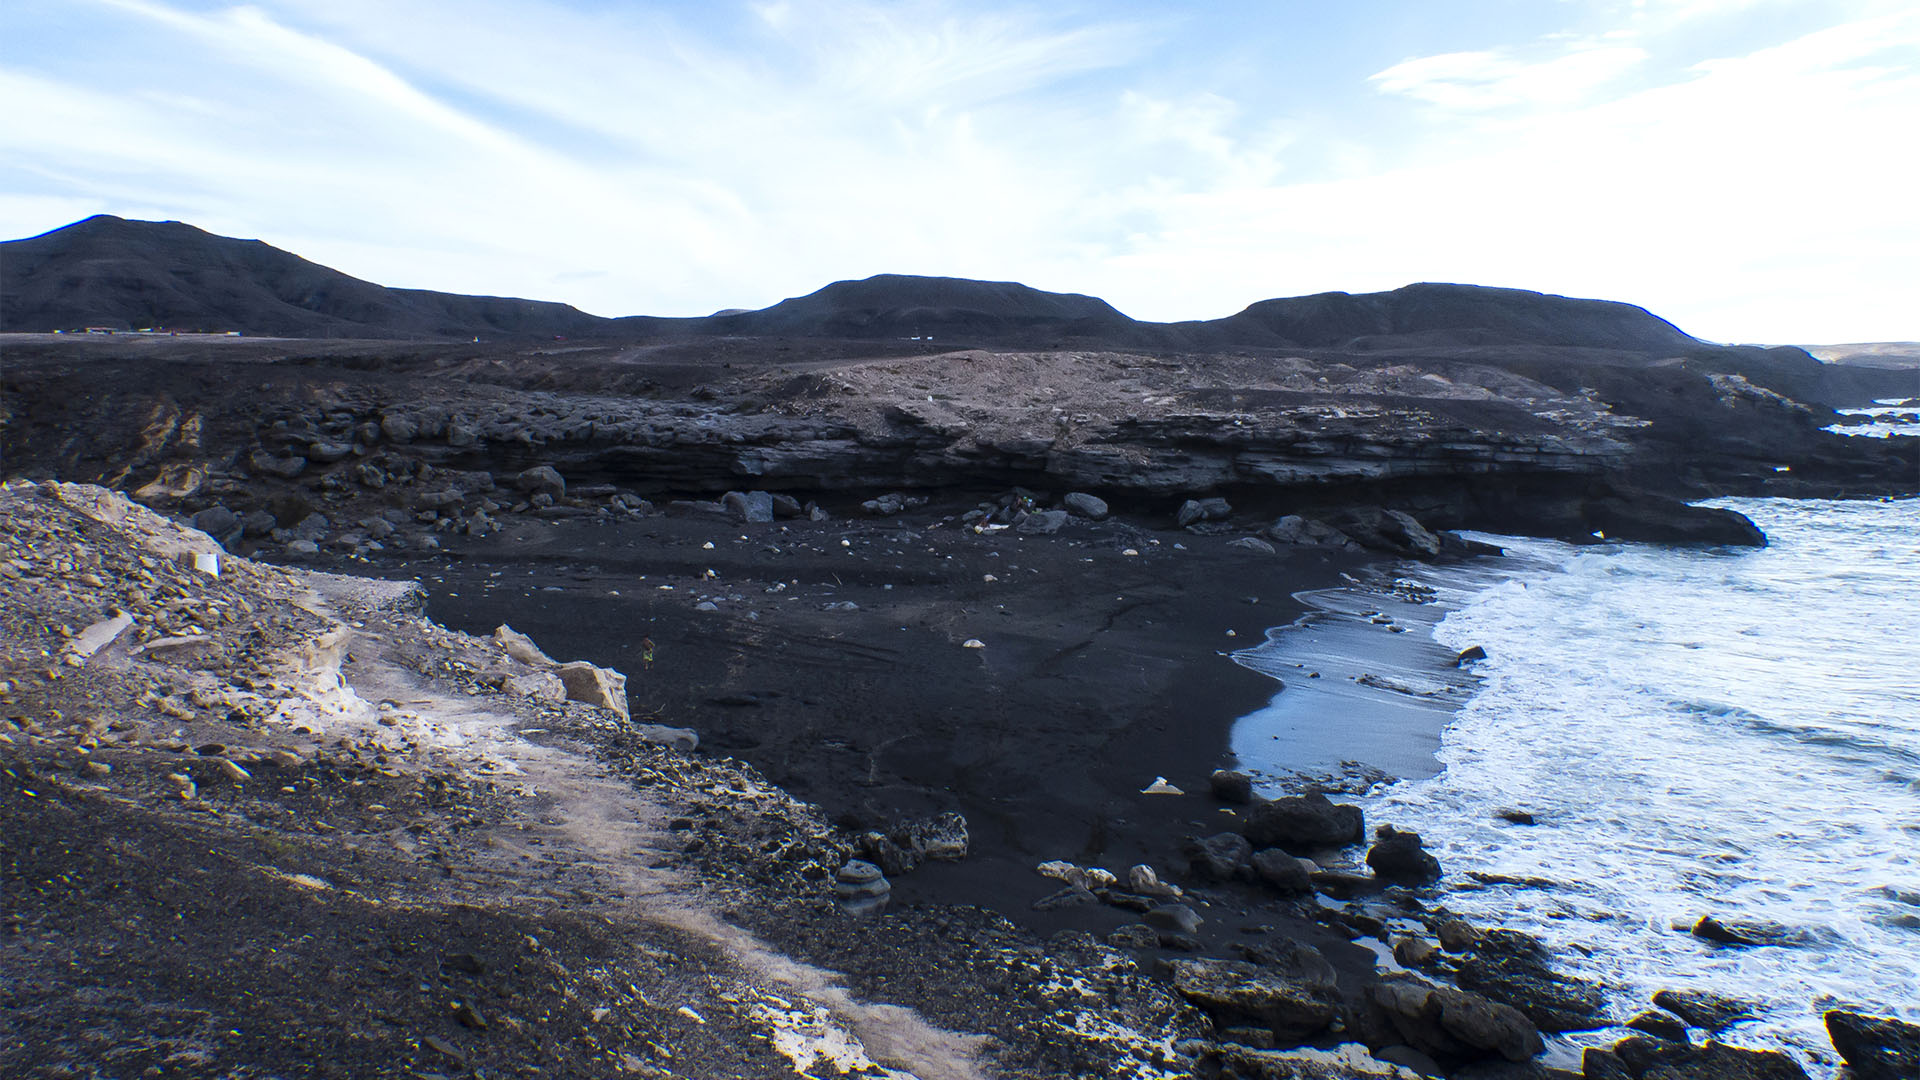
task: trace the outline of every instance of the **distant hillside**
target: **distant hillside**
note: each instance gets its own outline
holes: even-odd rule
[[[1911,369],[1920,367],[1920,341],[1837,344],[1805,346],[1807,351],[1823,361],[1833,364],[1854,365],[1870,367]]]
[[[1340,292],[1258,302],[1229,318],[1199,325],[1230,339],[1255,340],[1266,336],[1276,343],[1312,347],[1365,348],[1375,344],[1453,346],[1574,346],[1667,354],[1698,346],[1700,342],[1644,309],[1623,303],[1570,298],[1524,290],[1422,282],[1389,292],[1356,295]]]
[[[964,341],[996,340],[1040,334],[1089,339],[1116,344],[1144,341],[1143,326],[1096,297],[1040,291],[1019,283],[885,274],[857,281],[842,281],[757,311],[715,316],[704,321],[711,333],[859,338],[927,336]]]
[[[148,327],[298,337],[448,338],[478,335],[541,336],[587,332],[607,322],[564,304],[386,288],[346,275],[258,241],[220,237],[181,222],[144,222],[99,215],[37,237],[0,244],[0,330],[20,332],[103,326],[124,329]]]
[[[722,335],[839,339],[929,338],[962,346],[1212,349],[1247,347],[1356,350],[1575,347],[1665,358],[1708,348],[1669,323],[1633,305],[1467,285],[1426,283],[1374,294],[1329,293],[1263,301],[1225,319],[1167,324],[1135,321],[1096,297],[1042,291],[1018,283],[897,275],[842,281],[757,311],[726,310],[701,319],[600,318],[559,303],[388,288],[349,276],[258,241],[220,237],[182,223],[130,221],[103,214],[34,238],[0,244],[0,331],[45,331],[93,326],[219,331],[299,337],[535,339],[557,336],[652,340]]]

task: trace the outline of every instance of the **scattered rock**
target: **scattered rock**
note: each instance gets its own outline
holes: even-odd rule
[[[1405,884],[1425,884],[1437,880],[1441,874],[1440,864],[1432,855],[1424,850],[1422,838],[1415,832],[1395,830],[1391,825],[1382,825],[1376,831],[1376,841],[1367,854],[1366,861],[1375,874],[1383,878]]]
[[[1920,1075],[1920,1026],[1893,1019],[1843,1010],[1829,1010],[1824,1015],[1825,1024],[1834,1047],[1848,1066],[1856,1080],[1909,1080]]]
[[[1268,1029],[1281,1039],[1296,1040],[1325,1030],[1339,1014],[1330,967],[1327,978],[1293,976],[1241,962],[1215,959],[1175,960],[1171,965],[1174,986],[1181,996],[1213,1017],[1218,1025],[1252,1024]]]
[[[1461,667],[1471,662],[1486,659],[1488,655],[1482,646],[1474,645],[1460,652],[1455,656],[1454,667]]]
[[[1194,934],[1204,924],[1204,920],[1186,904],[1163,904],[1144,913],[1143,921],[1157,930],[1183,934]]]
[[[1231,516],[1231,505],[1223,498],[1214,497],[1198,500],[1190,499],[1183,503],[1176,512],[1176,523],[1178,527],[1185,528],[1202,522],[1224,520]]]
[[[1251,875],[1252,844],[1238,833],[1225,832],[1204,838],[1188,837],[1183,841],[1182,850],[1189,862],[1190,870],[1196,877],[1217,881],[1229,881]]]
[[[1529,826],[1537,824],[1536,818],[1533,813],[1524,810],[1508,808],[1497,811],[1495,816],[1511,824]]]
[[[1109,516],[1109,507],[1105,501],[1095,496],[1082,492],[1070,492],[1063,497],[1062,503],[1068,511],[1076,516],[1094,521],[1101,521]]]
[[[1144,949],[1156,948],[1159,944],[1159,936],[1152,926],[1142,923],[1130,923],[1116,928],[1107,937],[1108,944],[1117,948]]]
[[[1508,928],[1482,931],[1473,943],[1471,954],[1459,962],[1456,978],[1460,986],[1520,1009],[1542,1030],[1551,1032],[1592,1029],[1608,1025],[1604,994],[1598,985],[1554,971],[1546,948],[1529,935]]]
[[[1392,949],[1395,960],[1404,966],[1412,968],[1423,968],[1435,962],[1440,954],[1440,949],[1434,943],[1418,937],[1404,937],[1396,940],[1393,944]]]
[[[1247,805],[1254,801],[1253,779],[1247,774],[1236,770],[1216,770],[1209,776],[1209,787],[1214,797],[1224,803],[1235,805]]]
[[[1698,1045],[1633,1035],[1616,1043],[1611,1049],[1614,1057],[1622,1063],[1630,1076],[1644,1080],[1806,1080],[1806,1073],[1794,1059],[1779,1051],[1763,1051],[1734,1047],[1712,1041]]]
[[[558,666],[557,673],[565,685],[568,699],[585,702],[612,710],[623,719],[629,718],[625,675],[612,669],[599,667],[585,661],[576,661]]]
[[[566,482],[559,472],[550,466],[543,465],[527,469],[516,475],[513,486],[526,495],[547,494],[556,499],[564,497],[566,492]]]
[[[1064,510],[1050,510],[1029,513],[1017,524],[1016,531],[1027,534],[1048,535],[1056,533],[1068,523],[1070,514]]]
[[[774,497],[763,490],[746,493],[728,491],[720,500],[722,506],[739,521],[746,523],[771,523],[775,516]]]
[[[1658,1038],[1683,1041],[1687,1038],[1687,1024],[1669,1013],[1655,1010],[1648,1010],[1640,1013],[1629,1019],[1624,1026]]]
[[[1037,911],[1050,911],[1073,907],[1090,906],[1099,902],[1099,898],[1091,891],[1077,886],[1068,886],[1034,902],[1032,908]]]
[[[1309,795],[1283,798],[1256,805],[1248,814],[1241,831],[1255,847],[1279,847],[1294,851],[1340,846],[1361,842],[1364,837],[1364,819],[1360,807],[1333,803],[1322,794],[1314,793]]]
[[[1271,555],[1276,553],[1275,547],[1270,543],[1257,537],[1245,536],[1228,542],[1226,547],[1250,551],[1258,554]]]
[[[1526,1061],[1544,1050],[1544,1042],[1534,1024],[1520,1011],[1472,992],[1432,985],[1411,976],[1391,976],[1366,989],[1365,1000],[1376,1017],[1411,1046],[1444,1062],[1472,1061],[1494,1052],[1512,1062]]]
[[[501,624],[493,633],[494,642],[510,657],[522,663],[539,668],[551,668],[558,665],[544,653],[530,637],[515,630],[508,624]]]
[[[1270,848],[1253,852],[1250,858],[1250,866],[1255,876],[1275,891],[1285,895],[1298,895],[1311,892],[1313,888],[1309,870],[1301,859],[1277,848]]]
[[[1707,991],[1687,991],[1661,990],[1654,994],[1652,1000],[1655,1005],[1678,1017],[1688,1025],[1718,1033],[1737,1020],[1753,1016],[1753,1006],[1749,1003]]]
[[[1274,542],[1299,546],[1318,546],[1341,548],[1357,546],[1345,533],[1323,522],[1294,515],[1286,515],[1277,520],[1265,530],[1266,536]]]
[[[316,441],[308,446],[306,455],[309,461],[326,464],[340,461],[352,453],[353,445],[346,443]]]

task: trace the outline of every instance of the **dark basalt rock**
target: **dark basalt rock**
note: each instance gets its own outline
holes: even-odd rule
[[[1749,1003],[1705,991],[1686,991],[1660,990],[1653,995],[1652,1000],[1655,1005],[1678,1017],[1688,1025],[1717,1033],[1737,1020],[1753,1015],[1753,1006]],[[1649,1028],[1650,1034],[1662,1034]]]
[[[1540,1053],[1544,1045],[1537,1027],[1520,1011],[1476,993],[1433,985],[1408,975],[1385,978],[1365,991],[1366,1012],[1362,1023],[1371,1039],[1401,1041],[1441,1061],[1459,1063],[1497,1056],[1513,1062],[1523,1062]]]
[[[1308,870],[1297,857],[1279,849],[1263,849],[1253,853],[1250,859],[1250,865],[1255,876],[1275,891],[1285,895],[1304,894],[1313,891],[1313,883]]]
[[[1598,985],[1553,971],[1548,951],[1531,936],[1506,928],[1483,931],[1474,942],[1471,954],[1460,960],[1456,977],[1459,985],[1520,1009],[1542,1030],[1552,1032],[1599,1028],[1609,1024],[1604,995]]]
[[[1188,861],[1191,872],[1198,878],[1215,881],[1228,881],[1250,876],[1253,848],[1250,842],[1241,835],[1228,832],[1204,838],[1187,837],[1181,848]]]
[[[1174,987],[1181,996],[1213,1017],[1223,1028],[1245,1023],[1264,1027],[1281,1039],[1297,1040],[1327,1029],[1340,1011],[1329,968],[1325,977],[1318,972],[1289,973],[1261,968],[1243,962],[1214,959],[1176,960],[1171,966]]]
[[[1909,1080],[1920,1075],[1920,1026],[1889,1018],[1879,1017],[1843,1010],[1829,1010],[1823,1017],[1833,1044],[1857,1080]]]
[[[1344,804],[1334,804],[1322,794],[1315,793],[1304,796],[1288,797],[1257,805],[1248,812],[1241,832],[1256,848],[1278,847],[1293,851],[1301,851],[1359,843],[1364,839],[1364,817],[1360,807]]]
[[[1807,1080],[1807,1075],[1798,1062],[1781,1052],[1752,1050],[1710,1041],[1701,1045],[1635,1036],[1619,1041],[1612,1049],[1612,1055],[1635,1080]]]
[[[1391,825],[1382,825],[1376,831],[1376,841],[1366,856],[1367,865],[1380,877],[1404,884],[1425,884],[1437,880],[1441,875],[1440,863],[1424,849],[1422,839],[1416,832],[1395,830]]]
[[[1684,545],[1765,546],[1767,541],[1763,532],[1743,515],[1727,509],[1690,506],[1676,499],[1649,493],[1630,496],[1614,494],[1589,500],[1583,507],[1584,515],[1594,528],[1608,538]]]

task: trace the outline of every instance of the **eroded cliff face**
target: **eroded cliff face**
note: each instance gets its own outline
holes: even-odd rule
[[[1199,355],[1085,351],[963,351],[903,357],[754,338],[691,351],[637,347],[434,347],[247,342],[123,347],[45,345],[8,364],[4,438],[9,470],[114,485],[187,513],[218,506],[239,518],[269,510],[283,529],[310,512],[352,519],[388,509],[456,525],[516,505],[556,517],[759,490],[846,510],[881,491],[967,498],[1012,487],[1095,493],[1129,512],[1168,516],[1185,499],[1222,493],[1247,510],[1281,513],[1371,502],[1410,510],[1432,525],[1585,537],[1603,516],[1630,529],[1685,511],[1663,503],[1643,514],[1620,511],[1638,489],[1694,497],[1712,492],[1873,493],[1919,475],[1909,446],[1864,446],[1819,430],[1831,415],[1738,375],[1682,359],[1662,364],[1594,350],[1516,349],[1428,356],[1345,353]],[[546,466],[563,481],[555,491],[513,490],[522,473]]]

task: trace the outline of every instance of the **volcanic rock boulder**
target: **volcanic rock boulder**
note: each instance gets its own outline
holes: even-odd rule
[[[1241,962],[1207,958],[1176,961],[1171,965],[1175,989],[1192,1004],[1211,1015],[1220,1027],[1254,1026],[1270,1030],[1278,1040],[1297,1041],[1325,1030],[1339,1013],[1331,972],[1303,971],[1290,974]]]
[[[1437,880],[1441,874],[1440,863],[1424,849],[1422,839],[1416,832],[1396,830],[1391,825],[1382,825],[1376,831],[1376,841],[1366,856],[1367,864],[1379,877],[1404,884],[1425,884]]]
[[[1832,1043],[1858,1080],[1898,1080],[1920,1076],[1920,1027],[1897,1020],[1842,1010],[1829,1010],[1824,1018]]]
[[[1621,1040],[1611,1048],[1612,1055],[1625,1069],[1627,1075],[1644,1080],[1806,1080],[1807,1074],[1797,1061],[1781,1052],[1745,1049],[1710,1041],[1701,1045],[1635,1036]]]
[[[1304,796],[1282,798],[1258,805],[1248,811],[1241,833],[1257,848],[1281,847],[1293,852],[1358,843],[1364,839],[1364,818],[1360,807],[1332,803],[1324,794],[1314,793]]]
[[[557,673],[565,685],[568,699],[585,702],[610,709],[624,719],[629,719],[625,675],[613,669],[599,667],[585,661],[576,661],[558,666]]]
[[[1412,976],[1383,979],[1366,990],[1368,1022],[1374,1029],[1374,1037],[1385,1039],[1391,1033],[1412,1047],[1443,1062],[1465,1062],[1496,1055],[1512,1062],[1527,1061],[1545,1048],[1538,1030],[1520,1011],[1471,992],[1432,985]]]
[[[1188,859],[1191,872],[1200,878],[1218,881],[1228,881],[1249,875],[1251,867],[1252,845],[1242,835],[1226,832],[1203,838],[1189,836],[1183,843],[1183,853]]]
[[[1509,929],[1482,930],[1471,942],[1471,954],[1460,960],[1456,979],[1460,986],[1519,1009],[1542,1030],[1551,1032],[1594,1029],[1609,1024],[1604,994],[1598,985],[1554,971],[1547,949],[1531,936]],[[1453,952],[1453,946],[1443,936],[1443,943]]]

